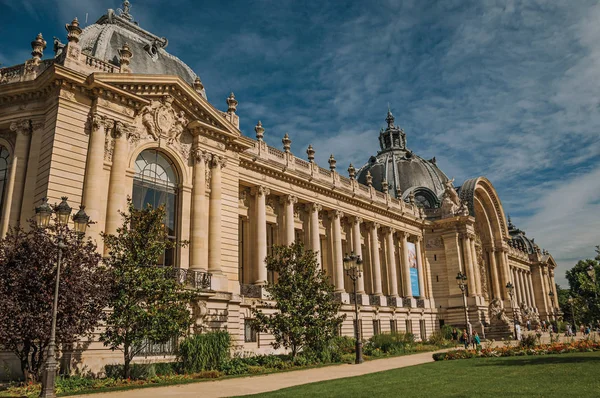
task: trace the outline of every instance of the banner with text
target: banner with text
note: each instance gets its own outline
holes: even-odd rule
[[[419,280],[417,260],[416,249],[415,244],[411,242],[407,242],[408,255],[410,275],[411,283],[412,295],[415,297],[420,296],[419,284]]]

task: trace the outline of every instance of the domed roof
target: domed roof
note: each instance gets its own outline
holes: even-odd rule
[[[381,149],[376,156],[372,156],[369,160],[357,173],[357,178],[360,183],[366,184],[368,172],[371,176],[373,186],[378,190],[383,191],[382,182],[387,181],[389,194],[406,200],[412,191],[415,195],[415,200],[426,208],[434,208],[439,205],[441,197],[444,192],[444,182],[448,180],[447,176],[437,167],[435,159],[426,160],[416,155],[406,147],[406,135],[402,129],[394,125],[394,117],[389,109],[386,119],[388,127],[380,131],[379,140]]]
[[[131,71],[135,74],[154,74],[175,75],[180,77],[192,85],[198,77],[191,68],[175,56],[168,53],[165,49],[169,41],[163,37],[159,37],[139,27],[129,12],[130,8],[129,1],[124,1],[122,10],[118,10],[119,16],[111,9],[94,24],[87,26],[83,31],[80,38],[80,43],[83,52],[112,64],[119,65],[119,51],[127,42],[133,54],[130,64]],[[206,91],[202,88],[201,95],[206,99]]]

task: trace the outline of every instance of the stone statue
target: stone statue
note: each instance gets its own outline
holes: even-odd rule
[[[453,185],[454,178],[450,180],[448,180],[444,183],[445,189],[444,193],[441,206],[442,218],[452,217],[458,215],[464,216],[469,214],[468,209],[466,205],[459,197]]]
[[[179,139],[188,122],[183,111],[176,113],[172,106],[174,99],[171,95],[166,95],[159,101],[153,101],[141,109],[138,115],[138,119],[142,129],[148,135],[157,141],[162,135],[167,139],[167,143],[172,144]]]
[[[490,303],[488,311],[489,316],[491,325],[503,324],[504,325],[509,325],[510,321],[500,303],[500,299],[494,298]]]
[[[202,332],[206,327],[205,320],[208,313],[207,305],[204,301],[198,300],[191,303],[192,308],[192,312],[194,321],[192,325],[193,332],[197,334]]]

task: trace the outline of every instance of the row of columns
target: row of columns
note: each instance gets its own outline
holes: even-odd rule
[[[519,307],[521,303],[525,303],[528,307],[532,308],[536,308],[535,296],[534,294],[532,277],[530,272],[519,268],[514,267],[511,269],[512,273],[513,284],[515,289],[515,293],[517,301],[516,305]]]
[[[348,248],[357,255],[364,258],[361,241],[361,226],[364,225],[367,232],[367,237],[369,241],[371,274],[374,295],[383,295],[382,268],[378,244],[378,232],[381,228],[384,235],[386,271],[389,295],[398,297],[399,290],[397,280],[397,273],[398,267],[394,250],[398,250],[402,255],[403,292],[405,297],[412,297],[410,273],[407,248],[408,234],[404,232],[400,232],[399,247],[395,248],[394,240],[395,230],[387,227],[382,229],[379,224],[370,222],[363,222],[362,218],[354,216],[349,218],[351,223],[349,244]],[[267,254],[267,238],[266,199],[270,192],[269,188],[262,186],[251,187],[250,194],[255,197],[254,203],[256,220],[255,227],[255,263],[258,264],[257,277],[253,284],[262,285],[267,284],[267,273],[265,261]],[[332,270],[332,280],[337,292],[345,292],[344,283],[342,225],[343,212],[339,210],[328,210],[327,215],[330,222]],[[322,252],[321,244],[319,214],[323,207],[316,203],[309,203],[304,205],[308,218],[308,248],[315,252]],[[283,244],[289,245],[293,243],[295,239],[294,205],[299,202],[294,195],[286,195],[279,198],[283,208]],[[421,241],[420,236],[415,242],[419,280],[419,286],[421,298],[425,296],[424,270],[421,247]],[[357,280],[357,293],[365,294],[365,277]],[[322,267],[320,256],[317,256],[318,262]]]

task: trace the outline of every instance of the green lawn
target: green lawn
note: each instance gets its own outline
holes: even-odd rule
[[[270,393],[252,395],[256,397],[341,397],[347,398],[366,397],[374,398],[383,397],[425,397],[430,398],[441,397],[525,397],[600,397],[600,352],[542,356],[473,359],[437,362],[355,377],[310,384],[284,389]]]

